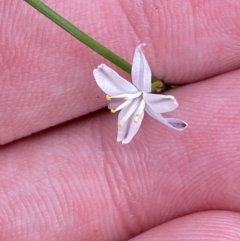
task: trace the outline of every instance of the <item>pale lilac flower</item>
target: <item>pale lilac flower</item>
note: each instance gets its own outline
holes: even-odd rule
[[[174,118],[165,118],[160,114],[172,111],[177,108],[178,104],[174,96],[169,95],[151,94],[151,71],[146,59],[141,49],[144,44],[143,44],[136,47],[133,60],[131,76],[133,84],[132,84],[117,74],[115,71],[104,64],[102,64],[96,69],[93,72],[95,79],[98,85],[107,95],[106,97],[110,102],[108,106],[112,113],[120,110],[118,118],[118,132],[117,141],[125,144],[130,142],[139,129],[144,116],[144,110],[153,118],[161,122],[167,126],[180,131],[185,129],[188,125],[184,121]]]

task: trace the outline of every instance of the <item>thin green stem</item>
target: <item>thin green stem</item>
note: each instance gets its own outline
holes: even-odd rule
[[[90,48],[117,66],[128,73],[131,73],[131,64],[126,61],[122,58],[95,40],[79,29],[74,25],[61,16],[42,2],[38,0],[23,0],[29,4],[48,18],[54,22],[73,36]],[[165,87],[164,83],[157,79],[153,77],[152,79],[152,83],[157,82],[155,81],[159,82],[161,86],[165,89],[164,87]]]

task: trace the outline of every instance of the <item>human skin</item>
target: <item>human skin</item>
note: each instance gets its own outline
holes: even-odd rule
[[[0,205],[0,240],[8,241],[99,240],[110,241],[135,240],[185,240],[238,241],[240,236],[240,101],[240,24],[239,20],[240,4],[239,0],[178,0],[86,1],[82,0],[62,1],[50,0],[45,2],[86,32],[130,62],[135,48],[140,43],[148,43],[144,50],[154,75],[168,83],[185,85],[167,92],[176,97],[180,105],[177,110],[166,115],[183,119],[190,125],[184,132],[177,132],[162,125],[146,115],[141,128],[130,144],[124,145],[116,142],[117,116],[106,111],[107,102],[105,96],[97,86],[91,71],[102,63],[108,64],[126,78],[130,77],[93,52],[33,9],[23,1],[3,0],[0,4],[0,78],[1,83],[0,120]]]

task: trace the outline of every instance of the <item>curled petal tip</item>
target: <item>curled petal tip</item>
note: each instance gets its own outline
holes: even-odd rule
[[[146,46],[146,43],[142,43],[138,45],[137,48],[141,49],[141,48]]]
[[[169,99],[177,101],[175,97],[172,95],[164,95],[165,98],[169,98]]]
[[[130,143],[128,142],[130,141],[125,142],[127,141],[123,140],[121,142],[122,145]]]
[[[99,66],[98,64],[98,69],[101,69],[102,68],[104,64],[100,64]]]
[[[124,144],[123,140],[119,138],[117,138],[117,142],[122,142],[120,143]]]
[[[175,129],[179,131],[181,131],[185,130],[188,126],[188,125],[185,121],[175,118],[166,118],[166,119],[171,126]]]
[[[177,108],[179,105],[176,99],[175,98],[174,103],[176,106]]]
[[[98,69],[102,69],[107,67],[106,64],[100,64],[99,66],[98,64]]]

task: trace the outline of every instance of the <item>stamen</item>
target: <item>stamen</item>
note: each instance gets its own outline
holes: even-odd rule
[[[111,96],[110,95],[106,95],[106,98],[109,102],[111,100]]]
[[[135,115],[136,117],[134,120],[135,123],[138,123],[139,122],[139,118],[140,118],[143,112],[145,107],[145,103],[144,99],[142,99],[138,107],[138,110]]]
[[[121,118],[120,123],[125,123],[134,112],[135,112],[139,105],[140,101],[140,99],[136,99],[134,100],[130,100],[128,101],[132,101],[131,107],[130,105],[129,108],[123,117]],[[126,103],[125,101],[124,103]]]
[[[110,113],[116,113],[116,110],[114,109],[109,110],[112,112]]]
[[[139,118],[142,114],[144,110],[145,106],[145,102],[144,99],[142,99],[138,107],[138,109],[135,115]]]
[[[140,90],[139,92],[133,94],[129,94],[123,98],[125,99],[123,100],[128,100],[137,98],[142,95],[142,93]]]
[[[119,128],[122,128],[124,124],[122,122],[120,123],[119,124]]]
[[[130,94],[125,93],[127,94],[123,94],[111,96],[111,99],[116,98],[124,98]]]
[[[142,95],[142,93],[140,90],[139,92],[132,94],[127,93],[125,94],[116,95],[112,96],[108,95],[106,96],[107,100],[110,100],[116,98],[122,98],[126,101],[135,99],[136,98],[137,98]]]
[[[133,100],[129,100],[122,103],[122,104],[118,106],[115,110],[118,111],[124,108],[130,104],[130,102],[131,104]]]

